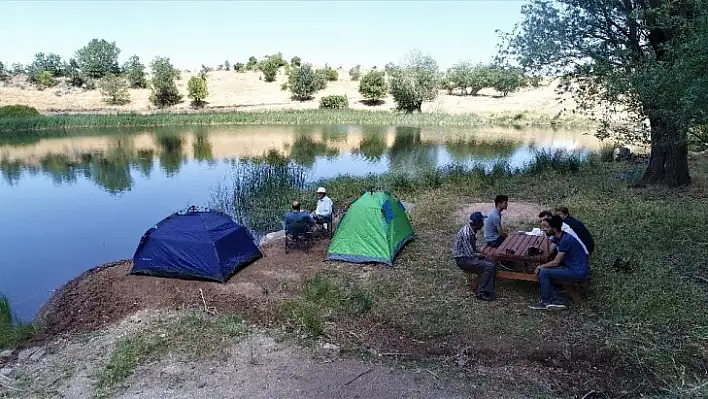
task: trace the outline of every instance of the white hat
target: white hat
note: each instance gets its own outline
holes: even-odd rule
[[[326,189],[324,187],[320,187],[317,189],[317,193],[326,193]]]

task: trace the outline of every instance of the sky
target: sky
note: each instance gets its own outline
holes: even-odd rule
[[[296,55],[313,64],[349,67],[360,64],[364,67],[379,66],[398,61],[410,50],[419,50],[434,57],[443,69],[461,60],[488,62],[495,54],[498,37],[494,30],[510,31],[519,20],[522,1],[508,0],[426,1],[422,0],[336,1],[332,0],[310,1],[206,1],[174,0],[170,1],[74,0],[37,1],[33,0],[0,0],[0,60],[6,64],[31,62],[36,52],[55,53],[66,59],[94,38],[115,41],[121,50],[120,63],[136,53],[146,65],[156,56],[167,56],[178,68],[193,69],[203,65],[216,66],[227,60],[232,63],[245,62],[251,54],[259,58],[280,51],[287,60]]]

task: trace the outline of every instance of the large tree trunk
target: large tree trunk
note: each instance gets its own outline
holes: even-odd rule
[[[685,185],[690,184],[691,180],[688,165],[688,157],[687,132],[674,125],[670,122],[656,117],[650,117],[651,135],[651,151],[649,163],[643,177],[643,181],[648,184],[663,184],[672,188]]]

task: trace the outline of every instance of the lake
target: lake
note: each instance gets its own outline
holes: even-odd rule
[[[3,216],[0,228],[0,291],[8,295],[14,310],[21,319],[30,319],[57,288],[91,267],[116,260],[131,258],[139,239],[146,230],[168,215],[189,205],[210,206],[222,186],[254,169],[243,166],[266,162],[274,157],[289,160],[301,170],[303,180],[310,182],[343,174],[355,175],[378,174],[394,170],[412,173],[423,168],[456,164],[481,164],[490,167],[501,160],[520,168],[530,160],[537,149],[559,149],[581,151],[599,149],[600,143],[585,133],[545,129],[509,129],[492,127],[460,129],[353,126],[244,126],[170,128],[112,131],[82,131],[82,135],[41,139],[7,142],[0,139],[0,208]],[[272,217],[264,224],[257,230],[266,230],[274,226]],[[269,231],[254,231],[257,237]]]

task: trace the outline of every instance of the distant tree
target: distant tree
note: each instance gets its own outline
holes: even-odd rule
[[[363,97],[367,99],[370,104],[376,104],[380,102],[383,97],[385,97],[388,90],[388,86],[386,80],[385,71],[380,71],[372,70],[362,76],[359,87],[359,92]]]
[[[40,90],[45,88],[55,86],[56,82],[52,75],[49,71],[41,71],[34,75],[33,80],[37,86]]]
[[[357,81],[360,79],[361,75],[361,67],[360,65],[356,65],[356,66],[350,69],[349,71],[349,75],[352,81]]]
[[[182,97],[179,92],[175,82],[180,75],[180,71],[172,66],[169,58],[157,56],[151,63],[152,75],[151,83],[152,89],[152,93],[149,100],[155,105],[161,108],[178,104],[182,101]]]
[[[9,80],[10,78],[10,74],[6,67],[4,63],[0,62],[0,81],[5,82]]]
[[[300,57],[296,56],[292,57],[292,58],[290,63],[291,67],[300,67],[302,62]]]
[[[206,75],[201,75],[199,76],[192,76],[189,80],[187,85],[188,91],[188,97],[192,99],[192,106],[196,108],[202,108],[205,104],[204,99],[209,95],[207,86],[207,82]]]
[[[523,71],[517,68],[497,68],[492,70],[491,75],[492,87],[506,97],[509,93],[517,91],[525,85],[526,81]]]
[[[27,72],[30,78],[35,77],[39,72],[46,71],[50,73],[54,77],[61,77],[66,75],[66,66],[59,55],[52,53],[45,54],[45,53],[40,52],[35,54],[35,60],[27,68]]]
[[[227,71],[231,70],[231,66],[229,61],[227,60],[226,60],[223,65],[225,70]]]
[[[292,93],[294,99],[301,101],[310,100],[317,91],[324,89],[326,85],[326,81],[323,76],[315,70],[311,64],[306,63],[298,67],[293,67],[289,76],[288,86]]]
[[[415,51],[408,54],[401,65],[391,69],[390,90],[398,109],[409,113],[415,111],[422,112],[422,103],[425,101],[431,101],[436,98],[440,84],[441,76],[439,71],[437,62],[432,57],[424,55],[419,52]]]
[[[13,63],[12,66],[10,73],[14,76],[16,76],[21,75],[26,73],[26,67],[20,63]]]
[[[283,57],[282,53],[278,51],[278,53],[271,55],[266,58],[269,58],[273,60],[277,63],[278,67],[283,67],[287,65],[288,65],[288,63]]]
[[[76,59],[82,73],[91,78],[98,79],[109,74],[119,74],[120,70],[118,62],[118,58],[120,51],[115,42],[111,42],[101,39],[92,39],[87,45],[76,52]]]
[[[273,57],[267,57],[261,64],[260,68],[263,74],[263,77],[266,82],[275,82],[276,78],[279,67],[280,69],[280,64],[278,59]]]
[[[134,55],[129,58],[129,60],[124,64],[123,69],[124,73],[127,80],[130,88],[138,89],[142,89],[147,88],[147,83],[145,71],[145,67],[140,61],[138,55]]]
[[[239,72],[245,72],[245,64],[241,63],[235,63],[233,67],[234,71]]]
[[[390,76],[394,71],[398,68],[397,65],[391,62],[389,62],[384,66],[384,70],[386,73],[386,74]]]
[[[124,105],[130,102],[130,96],[128,90],[128,83],[124,77],[113,75],[105,75],[99,82],[99,86],[101,93],[104,97],[104,101],[111,105]]]
[[[339,76],[338,71],[330,66],[329,65],[325,65],[325,67],[319,70],[319,73],[321,73],[327,81],[337,81]]]
[[[246,69],[250,71],[255,70],[258,64],[258,60],[255,56],[250,56],[246,65]]]
[[[460,90],[461,95],[476,95],[481,90],[488,87],[493,87],[496,81],[497,76],[494,70],[485,65],[479,64],[476,65],[469,61],[463,61],[454,65],[447,72],[446,77],[448,81],[446,89],[455,88]]]
[[[448,69],[448,72],[442,78],[440,84],[441,88],[447,91],[449,95],[452,95],[454,90],[456,87],[456,85],[452,80],[449,75],[450,75],[450,71]]]
[[[82,87],[86,81],[85,77],[81,73],[77,62],[74,58],[70,58],[69,62],[66,69],[67,82],[70,86],[75,87]]]

